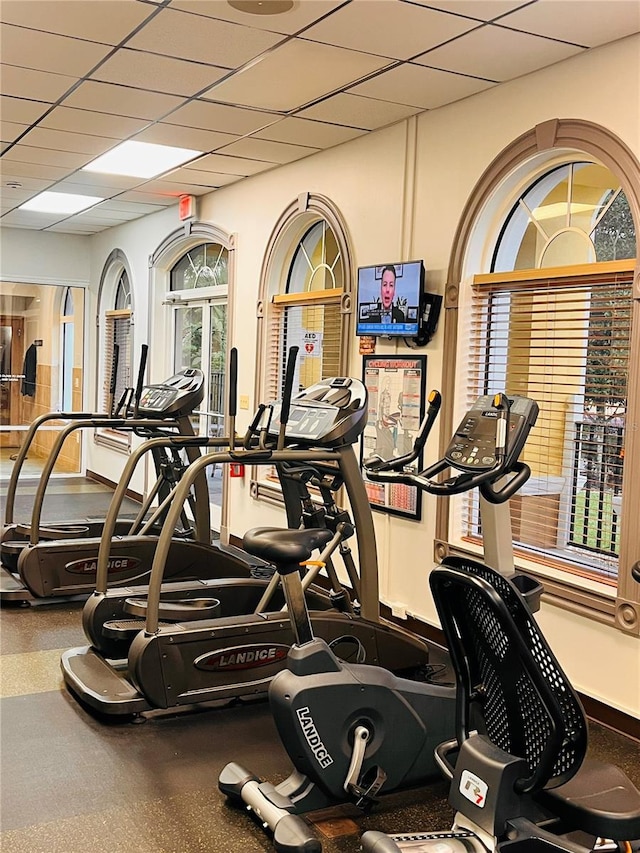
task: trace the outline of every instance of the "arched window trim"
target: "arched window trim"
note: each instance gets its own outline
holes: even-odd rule
[[[478,234],[478,223],[482,222],[483,233],[496,233],[495,225],[505,213],[509,202],[521,190],[555,163],[560,164],[584,155],[604,165],[617,176],[628,200],[636,231],[640,235],[640,164],[631,150],[609,130],[586,121],[570,119],[552,119],[529,130],[504,149],[487,168],[474,188],[463,211],[454,238],[448,271],[445,295],[446,320],[444,337],[443,382],[447,404],[442,413],[441,441],[443,445],[453,426],[459,300],[460,288],[467,283],[472,273],[488,272],[493,246],[483,245]],[[563,578],[544,577],[545,590],[558,606],[635,634],[640,634],[640,587],[631,576],[631,566],[620,566],[615,603],[608,595],[578,586]],[[449,507],[446,501],[439,500],[436,519],[436,558],[441,558],[448,551]],[[636,257],[633,275],[633,322],[635,351],[640,345],[640,257]],[[631,359],[628,379],[630,412],[640,411],[640,359]],[[640,433],[629,429],[626,438],[626,454],[636,460],[640,452]],[[640,484],[625,478],[625,497],[633,507],[640,503]],[[632,536],[628,524],[624,537]]]
[[[229,251],[231,260],[231,254],[235,249],[235,236],[210,223],[198,221],[190,224],[190,227],[176,229],[164,238],[149,257],[149,268],[160,272],[168,273],[171,269],[189,249],[206,242],[219,243]],[[231,283],[231,274],[228,279]],[[165,290],[169,290],[168,285]]]

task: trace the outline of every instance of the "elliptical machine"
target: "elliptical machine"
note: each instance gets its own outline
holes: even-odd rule
[[[279,735],[296,768],[289,778],[275,787],[232,762],[219,774],[219,789],[233,801],[241,802],[271,830],[277,853],[318,853],[322,846],[300,815],[350,800],[363,809],[373,804],[379,795],[432,781],[440,772],[435,757],[436,746],[453,735],[455,712],[455,689],[403,679],[375,667],[346,664],[338,659],[324,641],[314,636],[301,589],[300,568],[327,539],[323,531],[295,531],[260,527],[245,534],[243,545],[248,552],[274,563],[281,578],[297,642],[289,651],[287,668],[273,679],[269,692],[270,705]],[[420,474],[406,474],[404,466],[418,457],[440,407],[440,394],[431,392],[428,410],[411,453],[390,462],[375,458],[365,462],[370,479],[406,482],[436,494],[455,494],[479,487],[487,503],[504,504],[530,476],[529,467],[517,459],[539,412],[536,403],[521,396],[510,401],[503,395],[480,398],[459,426],[443,459]],[[449,466],[457,472],[442,484],[429,479]]]

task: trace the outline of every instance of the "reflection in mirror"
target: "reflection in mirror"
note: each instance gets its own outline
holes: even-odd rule
[[[0,457],[3,479],[9,476],[12,464],[29,425],[34,419],[48,412],[63,409],[67,411],[81,411],[83,407],[84,367],[84,289],[32,284],[4,283],[0,298],[0,343],[1,389]],[[38,473],[52,446],[59,426],[53,422],[39,431],[29,450],[25,474]],[[73,437],[66,442],[54,469],[58,474],[80,471],[81,443]]]

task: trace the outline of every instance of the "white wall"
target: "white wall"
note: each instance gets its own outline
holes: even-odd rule
[[[0,280],[39,284],[76,285],[84,285],[90,281],[90,263],[91,247],[87,237],[41,232],[23,229],[3,228],[0,232]]]
[[[281,212],[303,191],[327,195],[340,210],[348,226],[354,266],[375,263],[385,258],[425,258],[428,288],[442,292],[454,236],[464,205],[484,170],[509,143],[538,123],[555,118],[580,118],[605,126],[618,136],[638,157],[640,150],[640,37],[635,36],[568,60],[547,69],[270,172],[263,173],[199,199],[198,217],[236,235],[235,315],[230,332],[231,341],[239,347],[239,394],[251,398],[248,412],[241,412],[238,427],[242,430],[254,408],[255,341],[257,325],[254,311],[261,267],[270,234]],[[543,605],[540,620],[556,652],[579,690],[640,718],[640,640],[549,605]],[[105,259],[115,247],[125,252],[132,269],[135,312],[135,345],[146,342],[148,257],[179,224],[175,207],[86,239],[19,232],[11,251],[12,269],[26,259],[33,266],[27,244],[41,237],[52,237],[46,248],[58,259],[68,238],[78,254],[78,268],[87,269],[86,254],[90,246],[90,282],[94,300]],[[380,514],[374,515],[381,562],[381,589],[385,600],[406,603],[412,613],[434,624],[436,619],[428,588],[434,528],[434,501],[425,497],[421,524]],[[234,483],[230,530],[236,536],[252,525],[272,522],[275,512],[249,498],[247,485]],[[442,360],[442,328],[427,349],[427,388],[441,386]],[[92,464],[112,479],[118,465],[108,455],[94,454]],[[361,361],[355,336],[351,348],[350,373],[360,376]],[[378,344],[378,353],[403,352],[403,344]],[[164,342],[149,340],[154,363]],[[433,460],[438,439],[435,435],[426,456]]]

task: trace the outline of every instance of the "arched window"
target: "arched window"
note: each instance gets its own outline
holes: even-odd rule
[[[311,385],[322,378],[344,374],[346,370],[351,302],[351,255],[342,218],[330,201],[322,196],[303,194],[284,211],[272,234],[262,269],[260,295],[258,304],[260,368],[257,372],[256,400],[273,400],[281,396],[288,353],[292,345],[299,348],[294,379],[294,392]],[[266,470],[257,469],[256,476],[265,477]]]
[[[518,199],[507,217],[494,251],[494,274],[475,276],[469,360],[475,394],[500,392],[530,395],[540,406],[539,420],[524,454],[534,474],[528,486],[512,500],[514,541],[520,547],[582,573],[593,573],[600,578],[617,578],[619,550],[619,506],[621,502],[624,455],[624,429],[628,392],[628,368],[631,351],[632,263],[607,263],[618,255],[635,258],[635,232],[629,206],[617,180],[604,165],[574,162],[552,169],[534,181]],[[465,523],[468,536],[479,533],[477,513],[472,503]]]
[[[192,417],[194,428],[200,435],[217,436],[225,434],[228,399],[227,380],[228,323],[233,297],[233,237],[210,223],[192,223],[188,235],[182,229],[169,235],[151,258],[158,292],[164,291],[164,301],[154,307],[154,341],[164,348],[168,369],[176,373],[184,368],[202,369],[204,376],[204,400]],[[224,466],[211,467],[208,482],[212,528],[223,531],[227,509],[223,496],[227,487]]]
[[[260,318],[267,320],[264,335],[263,350],[266,363],[263,374],[267,379],[258,392],[258,399],[273,399],[280,395],[288,351],[293,345],[299,348],[294,384],[295,391],[307,387],[322,378],[344,373],[346,358],[346,339],[350,309],[350,267],[344,226],[330,203],[321,197],[304,196],[304,207],[298,202],[286,211],[274,233],[267,254],[267,263],[263,270]]]
[[[476,395],[506,390],[508,395],[524,394],[537,401],[541,411],[523,455],[533,475],[510,504],[514,547],[519,565],[534,573],[539,570],[555,596],[570,602],[572,608],[616,623],[625,630],[637,631],[640,615],[630,569],[637,557],[636,509],[640,493],[633,471],[640,465],[638,440],[630,424],[637,423],[640,412],[638,330],[640,319],[637,230],[640,201],[637,190],[640,165],[625,147],[605,129],[584,122],[555,120],[532,130],[506,148],[488,168],[469,199],[452,257],[447,305],[452,311],[445,332],[445,386],[455,391],[459,411]],[[437,536],[455,550],[472,550],[482,537],[477,508],[470,499],[439,515]],[[616,607],[593,593],[592,581],[618,588]]]
[[[114,249],[104,265],[100,284],[99,299],[99,327],[98,344],[99,350],[97,388],[97,410],[106,413],[115,412],[118,404],[124,400],[126,390],[132,388],[134,383],[133,368],[133,329],[132,288],[128,262],[123,252]],[[96,435],[96,441],[116,447],[129,446],[130,434],[111,430],[99,430]]]
[[[572,162],[553,168],[535,180],[519,198],[507,217],[496,246],[492,268],[494,272],[580,264],[634,258],[636,254],[636,235],[628,201],[618,181],[609,169],[596,163]]]
[[[228,284],[228,249],[218,243],[205,243],[190,249],[172,268],[170,276],[170,291],[190,290],[196,288],[203,288]]]
[[[340,249],[334,234],[326,220],[320,220],[312,225],[302,237],[295,250],[288,271],[284,293],[274,295],[274,324],[281,324],[283,370],[287,351],[293,346],[298,346],[299,352],[294,383],[294,390],[308,387],[322,378],[340,374],[340,301],[344,286],[344,273]]]
[[[102,403],[105,411],[109,411],[109,406],[115,406],[122,397],[125,389],[132,387],[131,296],[131,288],[127,270],[122,270],[119,276],[111,309],[105,312],[105,365]],[[112,401],[110,384],[115,369],[115,388]]]

